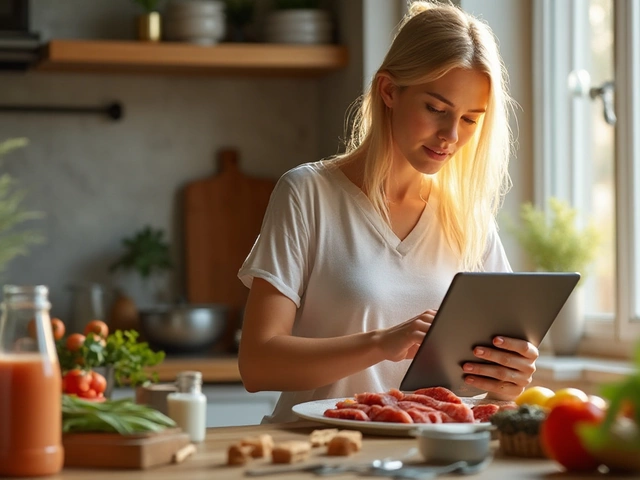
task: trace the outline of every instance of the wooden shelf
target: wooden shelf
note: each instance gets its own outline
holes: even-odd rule
[[[190,44],[169,42],[151,43],[131,41],[71,40],[52,40],[45,47],[42,60],[34,68],[40,71],[56,71],[132,73],[176,73],[192,75],[202,74],[317,77],[345,67],[348,61],[347,47],[336,45],[293,45],[258,43],[223,43],[212,46],[202,46]]]

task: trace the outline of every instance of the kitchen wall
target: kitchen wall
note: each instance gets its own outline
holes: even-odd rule
[[[371,58],[385,54],[380,44],[363,43],[363,5],[375,5],[375,0],[334,2],[339,38],[349,49],[351,60],[347,69],[320,79],[266,79],[255,77],[199,77],[156,75],[75,74],[0,72],[0,104],[30,104],[94,106],[117,100],[125,106],[125,118],[118,123],[99,116],[0,114],[0,139],[19,136],[29,137],[30,145],[5,157],[2,169],[14,175],[28,190],[26,206],[45,212],[46,219],[32,224],[42,230],[48,240],[45,245],[33,247],[29,256],[13,260],[1,283],[43,283],[50,286],[54,314],[64,318],[69,314],[69,284],[84,280],[124,286],[144,302],[149,294],[130,276],[108,274],[108,267],[122,252],[119,241],[147,224],[167,230],[177,265],[176,272],[162,283],[170,299],[182,291],[180,214],[178,204],[181,187],[187,182],[215,173],[215,151],[228,145],[239,148],[242,169],[248,174],[276,178],[292,166],[338,152],[343,134],[344,109],[356,98],[373,67]],[[518,133],[518,144],[510,169],[515,186],[507,197],[504,212],[514,217],[521,202],[532,197],[531,115],[531,9],[530,0],[461,0],[462,7],[487,19],[498,36],[511,77],[512,93],[520,106],[513,127]],[[32,0],[32,28],[45,38],[94,38],[129,39],[133,36],[132,18],[138,11],[130,0],[93,2],[82,0]],[[515,270],[526,264],[517,245],[503,228],[502,237]],[[380,25],[380,9],[372,8],[366,15],[367,26]],[[362,59],[369,59],[365,72]]]
[[[361,74],[356,61],[354,66],[323,79],[131,75],[0,72],[0,104],[97,106],[116,100],[123,103],[126,115],[118,123],[97,115],[26,114],[0,113],[0,139],[18,136],[30,139],[28,147],[5,156],[3,170],[15,176],[29,192],[24,205],[47,214],[44,220],[31,223],[46,235],[46,244],[33,247],[29,256],[13,260],[1,283],[49,284],[54,314],[64,319],[69,315],[69,284],[88,281],[126,287],[142,304],[150,300],[147,290],[131,275],[110,275],[107,268],[122,253],[120,240],[148,224],[167,231],[177,265],[176,272],[159,283],[170,300],[182,291],[180,212],[178,206],[180,190],[187,182],[214,174],[216,152],[227,145],[239,148],[241,167],[247,174],[276,178],[292,166],[338,152],[344,111],[360,90]],[[44,40],[55,38],[90,38],[131,39],[135,8],[132,1],[32,0],[32,30],[40,32]],[[352,41],[357,55],[360,29],[356,20],[349,22],[344,41]],[[359,2],[345,2],[351,5],[341,5],[339,14],[359,16]]]

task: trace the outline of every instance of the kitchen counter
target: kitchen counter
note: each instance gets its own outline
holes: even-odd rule
[[[205,442],[198,445],[198,452],[180,464],[164,466],[142,471],[136,470],[106,470],[66,469],[59,475],[51,478],[63,480],[89,478],[93,479],[134,480],[142,479],[165,480],[183,477],[192,480],[231,480],[249,478],[245,474],[245,470],[267,465],[265,460],[259,459],[252,460],[247,466],[226,466],[227,447],[245,437],[257,435],[263,433],[271,434],[276,442],[297,439],[307,439],[309,434],[314,428],[327,428],[311,422],[298,422],[288,424],[214,428],[208,430]],[[538,459],[523,459],[512,457],[505,457],[498,453],[487,469],[473,476],[474,479],[539,479],[560,478],[565,480],[584,479],[584,474],[575,474],[561,473],[561,467],[550,460]],[[414,438],[388,437],[365,435],[361,451],[350,457],[331,457],[331,460],[359,463],[385,457],[402,457],[412,448],[418,446]],[[294,479],[317,478],[314,474],[297,472],[266,477],[277,480],[281,478]],[[310,460],[327,459],[322,454],[324,448],[315,449]],[[364,477],[353,474],[337,475],[341,479],[355,479]],[[602,475],[603,479],[631,478]],[[457,474],[449,474],[452,479]],[[493,445],[497,450],[497,441]]]
[[[166,357],[162,363],[156,366],[147,368],[148,373],[157,372],[159,382],[174,382],[179,371],[194,370],[202,372],[204,383],[236,383],[241,382],[241,379],[237,363],[237,356],[233,355],[219,355],[221,356],[183,357]]]

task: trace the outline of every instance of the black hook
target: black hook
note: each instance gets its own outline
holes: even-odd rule
[[[120,102],[114,102],[104,107],[84,107],[50,106],[39,106],[35,105],[31,106],[21,105],[0,105],[0,112],[27,113],[52,113],[75,114],[102,114],[106,115],[112,120],[117,121],[123,118],[124,110]]]

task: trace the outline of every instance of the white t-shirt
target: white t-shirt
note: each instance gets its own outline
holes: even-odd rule
[[[254,277],[263,278],[298,305],[293,331],[294,336],[327,338],[386,328],[410,319],[429,309],[438,309],[454,276],[459,270],[459,260],[444,236],[436,214],[437,198],[432,194],[416,226],[402,242],[377,213],[364,193],[331,161],[323,161],[298,166],[283,175],[273,191],[260,234],[238,274],[244,284],[250,288]],[[282,393],[274,411],[265,421],[278,422],[294,421],[297,417],[290,411],[293,405],[311,400],[346,397],[365,391],[381,392],[398,387],[410,363],[407,359],[400,362],[385,361],[326,386],[314,390]],[[510,266],[497,233],[493,228],[488,239],[484,265],[485,271],[511,271]]]

